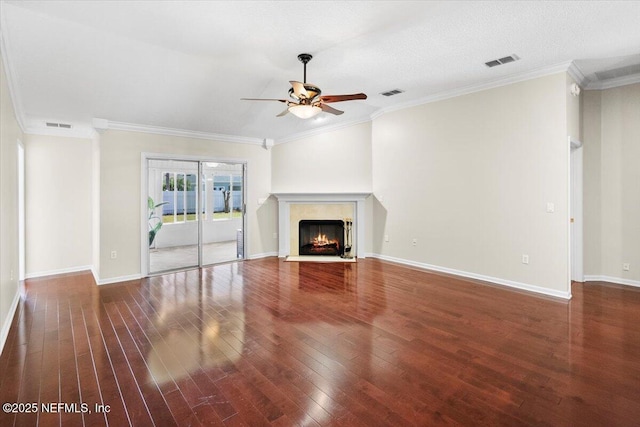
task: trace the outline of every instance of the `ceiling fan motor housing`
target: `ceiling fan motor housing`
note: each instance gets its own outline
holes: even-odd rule
[[[303,93],[300,97],[295,93],[294,88],[289,88],[289,96],[302,104],[306,104],[310,103],[321,94],[321,89],[313,85],[307,84],[303,84],[307,94],[306,98]]]

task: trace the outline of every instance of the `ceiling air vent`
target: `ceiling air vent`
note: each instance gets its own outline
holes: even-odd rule
[[[491,68],[500,65],[506,64],[520,59],[517,55],[513,54],[512,55],[493,60],[486,62],[485,63],[486,66]]]
[[[71,124],[60,123],[46,122],[46,126],[49,127],[58,128],[71,129]]]
[[[381,95],[389,97],[390,96],[396,95],[405,92],[402,90],[398,89],[394,89],[384,92],[380,93]]]

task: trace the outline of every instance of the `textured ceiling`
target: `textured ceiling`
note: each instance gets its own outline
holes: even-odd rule
[[[94,117],[109,121],[253,138],[285,139],[321,128],[367,120],[375,113],[417,102],[447,92],[535,72],[575,61],[584,65],[586,81],[592,81],[596,73],[620,64],[627,66],[640,62],[640,2],[405,2],[205,1],[33,1],[3,1],[1,11],[2,37],[17,110],[27,127],[40,127],[45,120],[72,123],[76,128],[89,125]],[[304,51],[315,55],[307,69],[307,80],[319,86],[325,94],[364,92],[370,97],[365,101],[351,101],[332,105],[346,112],[340,117],[324,114],[305,122],[293,116],[275,117],[284,107],[279,103],[240,101],[241,97],[285,98],[291,80],[302,80],[302,66],[296,56]],[[486,68],[484,62],[516,53],[522,60],[494,68]],[[386,99],[380,92],[400,88],[406,92]]]

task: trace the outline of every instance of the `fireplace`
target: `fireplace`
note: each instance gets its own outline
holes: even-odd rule
[[[272,193],[278,200],[278,257],[299,256],[299,221],[305,219],[346,218],[353,218],[351,230],[352,238],[350,255],[359,258],[365,258],[365,232],[366,228],[365,201],[372,193]],[[339,210],[338,206],[343,206]]]
[[[299,255],[339,256],[343,254],[344,248],[344,222],[341,220],[299,220]]]

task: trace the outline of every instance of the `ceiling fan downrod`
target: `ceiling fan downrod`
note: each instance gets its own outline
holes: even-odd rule
[[[298,55],[298,59],[303,63],[304,74],[303,75],[303,83],[306,84],[306,66],[308,62],[312,59],[312,55],[307,53],[303,53]]]

